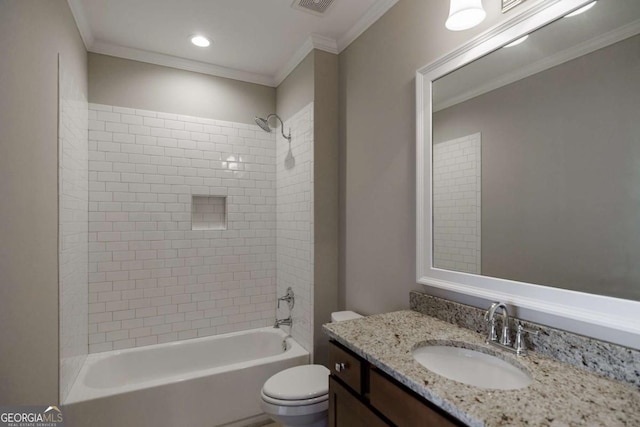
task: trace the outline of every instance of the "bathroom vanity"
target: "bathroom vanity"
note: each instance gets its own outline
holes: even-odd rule
[[[484,335],[412,310],[406,310],[367,317],[362,319],[324,325],[324,329],[332,341],[330,349],[330,426],[420,425],[449,426],[461,425],[478,426],[640,426],[640,392],[637,387],[610,379],[535,352],[521,358],[486,344]],[[532,383],[523,388],[510,390],[489,389],[467,385],[437,374],[424,367],[413,358],[413,349],[430,344],[462,346],[500,358],[526,372],[532,379]]]
[[[333,427],[346,426],[356,426],[369,427],[395,425],[403,426],[414,425],[427,425],[437,427],[450,427],[464,425],[387,375],[376,367],[333,340],[329,346],[329,358],[331,374],[329,381],[329,425]]]

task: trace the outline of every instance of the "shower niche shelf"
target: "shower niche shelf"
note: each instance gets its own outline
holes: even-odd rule
[[[227,230],[227,206],[227,196],[192,195],[192,216],[191,221],[192,225],[191,230]]]

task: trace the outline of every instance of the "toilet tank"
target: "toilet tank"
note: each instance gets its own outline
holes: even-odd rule
[[[338,312],[333,312],[331,315],[331,321],[334,322],[338,322],[342,321],[355,319],[360,318],[364,317],[363,316],[355,312],[351,311],[340,311]]]

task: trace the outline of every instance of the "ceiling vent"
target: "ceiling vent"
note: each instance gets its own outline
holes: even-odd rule
[[[333,4],[334,0],[294,0],[292,4],[292,8],[313,14],[319,16],[324,14],[329,7]]]

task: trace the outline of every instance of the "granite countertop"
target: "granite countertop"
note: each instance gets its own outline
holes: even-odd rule
[[[327,324],[322,327],[329,336],[354,352],[431,402],[470,426],[549,426],[553,427],[570,426],[640,426],[640,390],[626,384],[614,381],[583,369],[576,368],[548,357],[531,352],[526,357],[520,357],[486,344],[484,336],[474,332],[410,310],[405,310],[341,322]],[[433,339],[443,344],[454,342],[464,342],[472,349],[479,349],[525,368],[533,378],[533,383],[524,389],[514,390],[489,390],[463,384],[432,373],[414,360],[412,356],[413,348]]]

